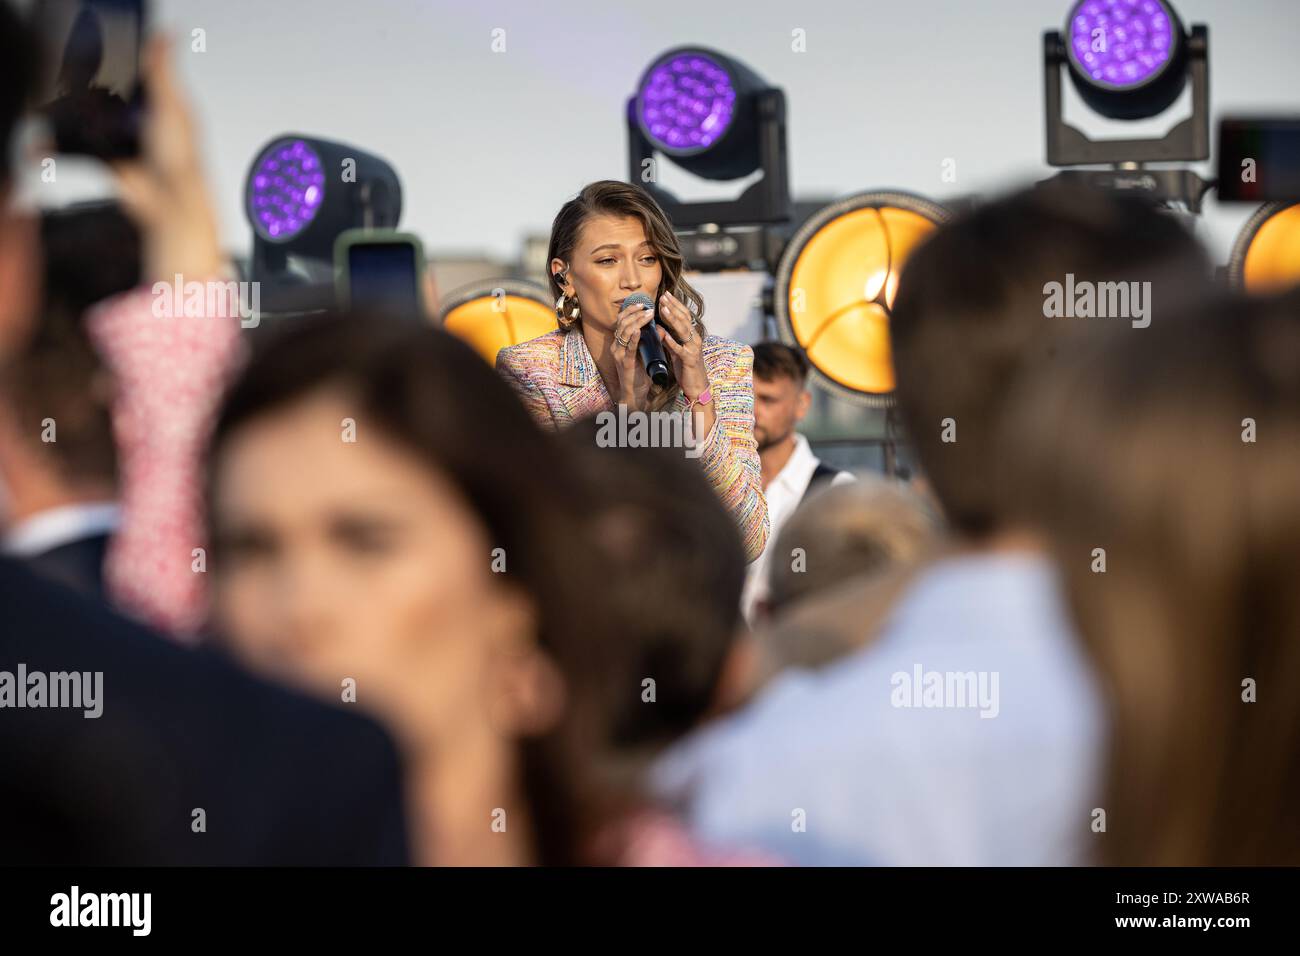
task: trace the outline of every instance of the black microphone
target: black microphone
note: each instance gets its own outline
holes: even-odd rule
[[[662,343],[657,332],[657,319],[653,319],[640,329],[639,354],[647,374],[653,383],[662,387],[668,384],[669,368]],[[647,294],[639,292],[628,296],[621,302],[620,311],[625,310],[632,305],[641,305],[654,310],[654,302]]]

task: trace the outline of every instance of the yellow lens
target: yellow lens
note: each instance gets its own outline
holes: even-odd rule
[[[1259,226],[1250,242],[1245,258],[1242,273],[1245,288],[1252,293],[1264,293],[1280,290],[1300,283],[1300,204],[1284,208],[1268,218]]]
[[[811,236],[798,253],[790,278],[787,301],[791,330],[813,366],[832,381],[852,391],[885,395],[895,390],[889,335],[889,314],[897,288],[899,272],[911,251],[937,227],[932,218],[910,210],[885,205],[856,209],[830,219]]]
[[[558,322],[553,308],[534,299],[519,295],[507,294],[497,296],[488,291],[484,295],[455,306],[444,317],[443,324],[447,331],[463,339],[490,364],[495,364],[497,354],[501,348],[527,341],[558,328]]]

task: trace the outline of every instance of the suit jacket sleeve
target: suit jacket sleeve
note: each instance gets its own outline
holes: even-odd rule
[[[32,672],[96,674],[95,708],[25,708],[0,710],[0,864],[85,866],[196,865],[402,865],[408,856],[401,768],[393,740],[368,717],[262,682],[212,652],[188,650],[0,557],[0,669],[12,672],[19,661]],[[195,829],[197,808],[203,811],[204,828]]]
[[[541,390],[529,375],[524,365],[514,357],[509,348],[498,351],[496,362],[497,370],[520,398],[533,420],[546,427],[555,428],[555,423]]]
[[[762,487],[761,468],[754,434],[753,352],[749,346],[733,344],[727,360],[711,370],[711,389],[716,409],[715,424],[701,444],[700,461],[707,477],[736,521],[742,537],[747,561],[752,562],[760,556],[766,543],[769,527],[767,505]]]

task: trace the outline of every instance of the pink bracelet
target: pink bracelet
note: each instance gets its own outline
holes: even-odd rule
[[[687,395],[688,401],[688,410],[692,408],[696,404],[707,405],[712,401],[711,390],[711,385],[699,394],[698,398],[692,399]]]

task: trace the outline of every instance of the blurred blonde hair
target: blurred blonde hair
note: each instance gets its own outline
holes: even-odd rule
[[[903,485],[874,476],[862,476],[858,480],[815,491],[794,513],[778,535],[769,566],[769,607],[774,613],[849,578],[883,571],[896,565],[910,563],[920,555],[936,532],[936,521],[919,499]],[[793,551],[802,548],[804,560],[803,570],[794,571]]]
[[[1287,300],[1224,299],[1183,314],[1175,312],[1138,334],[1118,331],[1021,381],[1004,434],[1025,446],[1019,469],[1008,469],[1001,491],[1024,522],[1045,530],[1077,629],[1107,691],[1110,723],[1104,790],[1098,800],[1109,820],[1092,845],[1099,863],[1127,866],[1264,866],[1300,864],[1300,588],[1300,293],[1299,289]],[[1258,681],[1259,699],[1245,696],[1246,680]],[[1258,420],[1258,436],[1245,437],[1246,423]],[[1098,571],[1098,548],[1109,567]]]

